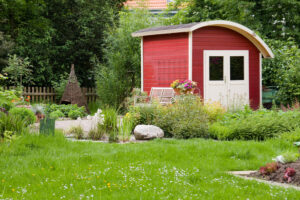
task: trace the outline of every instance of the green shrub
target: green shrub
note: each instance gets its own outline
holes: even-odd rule
[[[209,129],[210,134],[212,138],[231,140],[235,139],[244,140],[263,140],[274,137],[278,136],[284,132],[296,130],[295,129],[300,126],[300,112],[294,111],[283,112],[281,111],[271,111],[263,109],[256,111],[250,111],[246,110],[234,113],[225,114],[224,118],[216,124],[211,125]]]
[[[209,130],[210,136],[211,138],[221,140],[225,140],[230,139],[230,136],[233,135],[233,129],[232,129],[229,127],[223,125],[217,122],[215,123],[213,123],[210,127],[209,125]]]
[[[56,110],[56,111],[51,112],[49,116],[50,116],[51,119],[57,119],[63,117],[64,117],[64,115],[60,110]]]
[[[298,152],[294,152],[288,151],[282,154],[282,155],[284,159],[285,164],[286,163],[289,163],[297,161],[299,158],[299,154]]]
[[[69,129],[69,134],[74,134],[76,139],[82,139],[84,135],[83,130],[81,126],[77,126],[75,127],[71,127],[70,131]]]
[[[62,112],[64,115],[64,117],[69,117],[70,110],[71,111],[77,111],[75,112],[79,115],[78,116],[82,117],[87,115],[86,111],[84,106],[80,107],[79,108],[76,104],[74,105],[70,104],[66,105],[62,104],[63,105],[51,104],[47,104],[45,108],[45,114],[48,116],[53,112],[58,110]],[[79,113],[81,114],[78,114]]]
[[[68,114],[68,117],[72,119],[77,119],[79,117],[83,117],[82,112],[81,112],[78,110],[70,110]]]
[[[15,107],[11,109],[10,109],[9,113],[12,115],[18,116],[22,119],[24,119],[27,125],[32,124],[36,121],[36,117],[34,113],[30,110],[26,108],[19,107]]]
[[[24,120],[25,119],[20,117],[22,116],[17,115],[9,114],[11,113],[6,114],[2,112],[0,112],[0,138],[3,138],[6,131],[9,131],[13,133],[9,135],[19,135],[25,132],[27,132],[28,129],[27,128],[28,122]]]
[[[204,105],[204,110],[207,115],[208,119],[210,122],[214,122],[220,119],[222,119],[226,111],[226,109],[218,102],[206,102]]]
[[[161,128],[164,132],[166,137],[185,138],[204,137],[204,138],[208,137],[208,131],[207,133],[209,119],[208,121],[207,109],[206,111],[200,98],[200,97],[193,95],[181,95],[175,99],[174,103],[169,105],[163,106],[159,104],[153,104],[145,106],[141,106],[131,107],[128,114],[133,120],[134,126],[140,124],[150,124],[155,125]]]
[[[150,104],[146,104],[143,106],[131,106],[130,109],[129,114],[130,116],[134,116],[134,125],[143,124],[148,125],[153,124],[153,121],[155,117],[157,110],[157,106],[155,105]]]
[[[279,137],[280,139],[285,140],[291,142],[295,142],[300,141],[300,128],[299,128],[295,129],[296,130],[290,132],[286,132],[282,133]]]
[[[208,137],[208,117],[204,109],[203,103],[199,97],[194,95],[180,95],[175,101],[175,103],[169,106],[164,110],[164,108],[160,109],[155,119],[155,124],[170,133],[172,137],[179,138],[190,138],[201,137],[205,138]]]

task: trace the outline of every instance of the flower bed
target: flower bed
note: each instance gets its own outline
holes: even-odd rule
[[[275,182],[292,184],[298,186],[300,186],[300,160],[297,161],[292,163],[280,164],[282,163],[271,163],[275,166],[270,166],[271,168],[274,167],[274,171],[272,170],[269,172],[262,167],[260,170],[250,174],[249,177],[254,177],[262,179],[269,181],[273,181]]]

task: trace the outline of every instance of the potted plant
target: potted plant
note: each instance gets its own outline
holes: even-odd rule
[[[180,89],[177,87],[180,85],[180,81],[178,80],[176,80],[172,82],[171,85],[171,86],[177,95],[181,94],[180,93]]]
[[[182,94],[184,94],[193,93],[196,87],[197,87],[197,83],[190,80],[178,81],[180,80],[175,80],[171,85],[171,86],[174,90],[177,95]]]

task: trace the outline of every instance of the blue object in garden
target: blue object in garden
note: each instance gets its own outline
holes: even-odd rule
[[[272,103],[275,98],[278,91],[277,87],[273,86],[264,86],[262,93],[262,102],[263,104],[268,103]]]
[[[54,135],[55,131],[55,119],[46,118],[41,120],[40,121],[40,134],[45,134],[50,135],[50,134]]]
[[[300,147],[300,142],[294,142],[294,145],[298,147]]]

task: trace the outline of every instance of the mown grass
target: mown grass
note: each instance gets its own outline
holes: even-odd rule
[[[4,143],[0,144],[0,199],[135,199],[299,199],[300,191],[271,186],[261,183],[240,179],[225,173],[231,170],[253,170],[270,161],[273,157],[287,150],[298,151],[290,144],[274,140],[264,142],[246,141],[233,141],[229,142],[198,139],[186,140],[157,140],[145,143],[127,144],[114,144],[75,142],[68,141],[62,135],[58,134],[54,137],[38,136],[23,136],[12,144]]]

